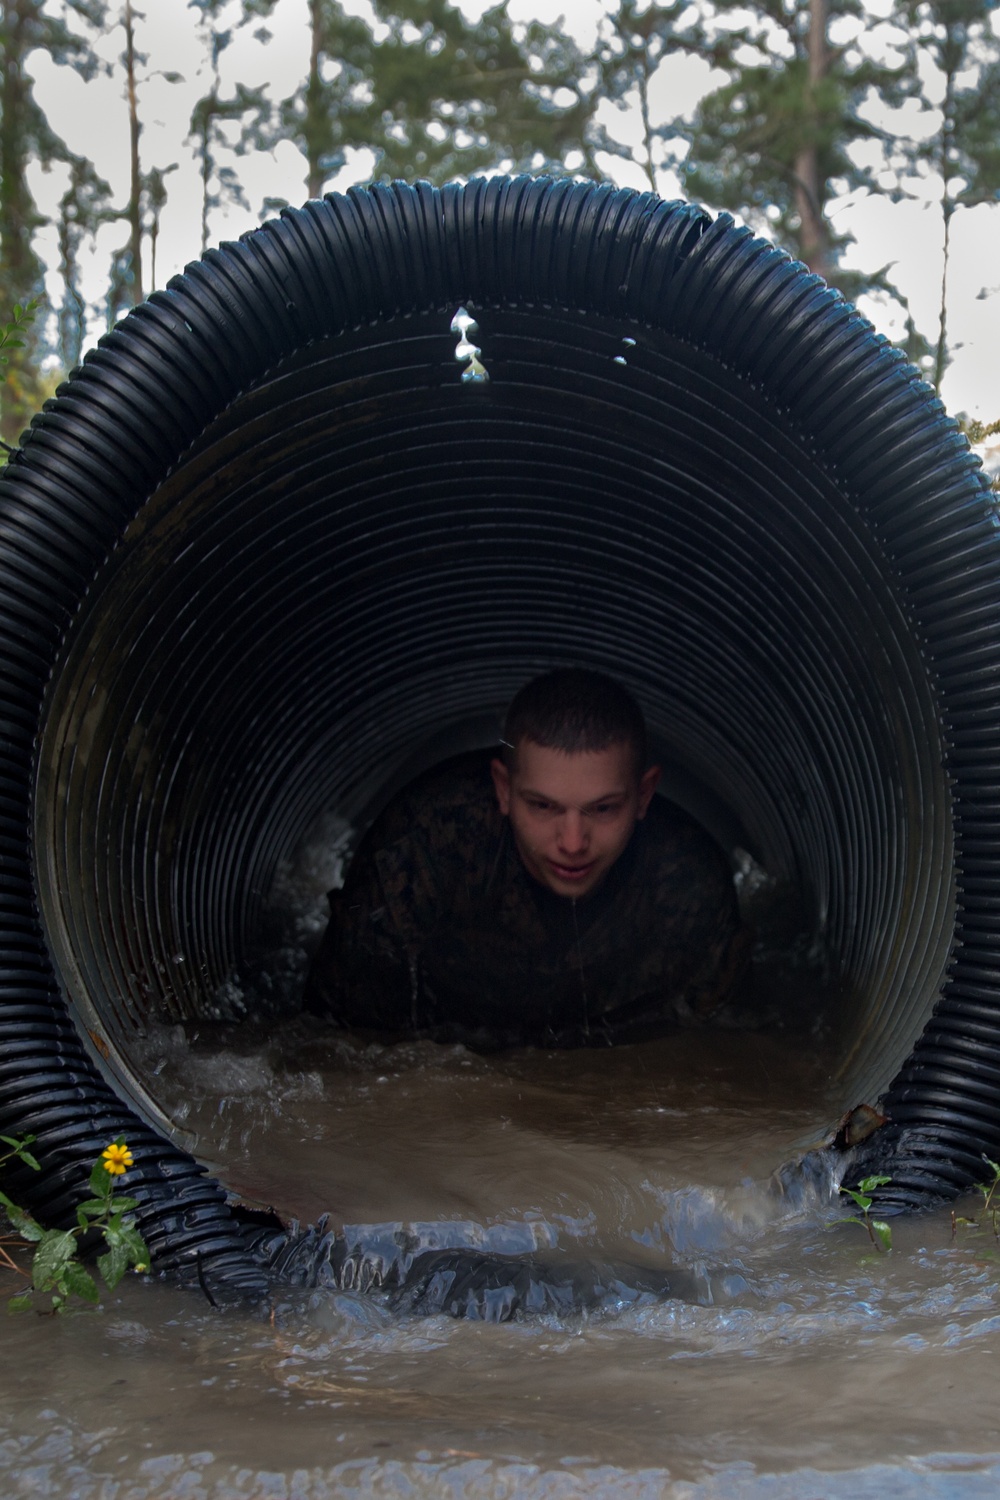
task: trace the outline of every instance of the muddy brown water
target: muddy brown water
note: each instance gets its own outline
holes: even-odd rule
[[[1000,1247],[988,1227],[953,1234],[948,1210],[895,1221],[892,1254],[875,1255],[860,1226],[831,1224],[842,1209],[819,1189],[779,1201],[765,1190],[770,1171],[823,1133],[836,1106],[822,1066],[800,1042],[748,1033],[688,1034],[638,1048],[486,1057],[427,1043],[387,1047],[325,1036],[299,1024],[256,1046],[154,1032],[144,1058],[159,1094],[234,1188],[310,1220],[323,1211],[371,1246],[403,1230],[424,1244],[461,1244],[691,1268],[705,1290],[699,1305],[669,1301],[607,1314],[496,1325],[390,1316],[376,1298],[329,1291],[285,1296],[270,1323],[238,1312],[214,1312],[197,1295],[131,1278],[95,1312],[5,1317],[0,1449],[0,1495],[112,1500],[444,1496],[787,1497],[996,1495],[1000,1482]]]

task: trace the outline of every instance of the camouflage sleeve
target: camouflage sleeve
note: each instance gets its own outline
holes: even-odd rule
[[[691,966],[679,995],[678,1013],[700,1020],[713,1016],[738,989],[748,966],[753,936],[740,924],[734,897],[718,908],[716,924],[705,931],[700,963]]]
[[[330,918],[323,941],[311,967],[303,995],[304,1009],[330,1018],[347,1027],[392,1032],[412,1029],[416,975],[415,963],[402,945],[393,941],[390,933],[378,930],[380,907],[347,903],[343,890],[330,892]]]
[[[661,1033],[663,1025],[695,1024],[714,1015],[738,983],[747,960],[749,941],[740,924],[734,885],[724,854],[698,825],[675,809],[669,820],[663,814],[641,874],[642,895],[633,908],[632,952],[636,953],[633,996],[603,1014],[602,1024],[606,1040],[627,1041]]]
[[[363,839],[352,862],[342,891],[330,893],[331,917],[323,942],[311,968],[303,998],[305,1009],[334,1018],[346,1026],[393,1032],[415,1030],[418,1023],[419,957],[446,898],[447,859],[434,849],[432,809],[405,797],[392,804]]]
[[[671,880],[671,891],[663,893],[662,911],[671,931],[674,960],[670,982],[674,1005],[680,1019],[700,1020],[711,1016],[727,998],[745,968],[749,940],[741,926],[734,884],[724,854],[699,827],[683,841],[678,882]]]

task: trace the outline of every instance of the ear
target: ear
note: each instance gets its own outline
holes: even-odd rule
[[[645,816],[661,776],[661,766],[653,765],[648,768],[640,778],[637,818],[641,820]]]
[[[505,816],[509,815],[511,794],[509,769],[500,758],[493,758],[490,765],[491,772],[500,812]]]

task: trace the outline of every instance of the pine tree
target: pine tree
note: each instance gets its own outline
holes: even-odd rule
[[[368,18],[346,13],[338,0],[309,0],[310,56],[308,75],[300,89],[279,104],[275,126],[255,133],[256,144],[273,145],[280,139],[292,139],[306,157],[308,195],[318,197],[352,151],[372,151],[378,180],[426,178],[437,183],[490,168],[564,171],[567,157],[594,170],[588,130],[595,102],[596,70],[566,35],[535,24],[515,28],[507,14],[506,0],[472,22],[454,0],[373,0]],[[245,15],[269,15],[276,0],[244,0]]]
[[[594,108],[593,79],[589,93],[585,87],[586,61],[565,35],[538,26],[516,29],[509,19],[506,3],[495,5],[475,21],[469,20],[452,0],[375,0],[376,14],[387,32],[373,53],[371,86],[382,111],[372,143],[380,154],[376,174],[381,180],[420,176],[438,183],[495,167],[563,173],[566,156],[575,151],[583,164],[592,158],[587,128]]]
[[[894,197],[912,197],[928,189],[937,195],[942,232],[942,268],[937,337],[934,344],[931,377],[938,390],[948,365],[948,311],[951,239],[956,212],[1000,198],[1000,41],[993,23],[997,15],[997,0],[903,0],[900,19],[909,31],[911,94],[922,106],[921,121],[929,126],[917,137],[893,137],[887,144],[888,165],[895,168],[895,187],[888,189]]]
[[[360,18],[346,15],[338,0],[308,0],[309,46],[308,74],[299,90],[278,104],[270,127],[261,119],[253,143],[266,148],[288,138],[300,149],[307,163],[307,192],[310,197],[321,197],[326,183],[344,163],[349,147],[363,147],[376,130],[379,112],[370,83],[374,40],[371,28]],[[243,0],[246,19],[266,17],[272,11],[277,0]],[[278,207],[278,202],[268,202],[268,207]]]
[[[718,66],[730,58],[729,38],[723,33],[711,34],[704,9],[685,0],[670,0],[666,3],[646,3],[642,0],[620,0],[615,9],[610,9],[600,22],[595,53],[599,74],[599,94],[624,116],[637,109],[642,133],[637,148],[622,142],[604,122],[593,133],[594,149],[639,165],[651,190],[660,191],[663,172],[680,172],[690,145],[690,122],[662,85],[664,68],[673,58],[700,59],[708,66]],[[665,114],[656,97],[666,95],[668,102]]]
[[[139,110],[139,94],[150,57],[137,46],[137,24],[145,19],[145,13],[136,9],[131,0],[124,0],[116,23],[123,31],[124,47],[119,60],[123,69],[129,144],[129,197],[121,214],[128,226],[127,244],[114,252],[109,281],[108,299],[109,321],[113,321],[131,306],[143,301],[145,293],[142,250],[147,228],[147,185],[156,180],[162,188],[162,177],[177,164],[161,170],[158,178],[152,178],[150,170],[143,170],[140,146],[142,123]],[[172,83],[181,81],[178,73],[160,70],[160,76]]]
[[[201,246],[203,254],[209,245],[209,213],[227,201],[237,203],[248,211],[250,206],[235,168],[221,160],[220,153],[232,147],[225,127],[232,124],[240,125],[240,136],[235,145],[237,152],[242,144],[256,140],[270,110],[263,88],[253,88],[237,83],[231,93],[224,93],[219,60],[233,40],[234,28],[220,28],[217,24],[228,0],[188,0],[189,5],[200,13],[200,26],[208,55],[211,77],[211,88],[195,105],[191,115],[189,139],[194,142],[199,163],[202,187],[201,210]]]
[[[167,200],[166,176],[177,169],[178,164],[174,163],[164,169],[154,167],[144,174],[142,187],[146,209],[146,231],[148,236],[150,249],[150,287],[155,288],[157,284],[157,249],[161,216]]]
[[[851,189],[877,189],[873,173],[851,156],[854,145],[879,138],[881,132],[865,115],[873,91],[884,101],[899,102],[906,84],[905,57],[887,45],[891,63],[879,62],[865,38],[876,28],[859,0],[838,0],[832,11],[827,0],[759,0],[755,12],[727,0],[718,11],[722,23],[731,11],[734,32],[730,40],[730,81],[704,98],[695,115],[691,151],[685,167],[687,192],[714,207],[734,210],[775,239],[801,261],[851,295],[885,282],[883,276],[844,272],[838,256],[850,237],[836,232],[830,222],[830,204]]]
[[[26,60],[35,49],[44,50],[58,65],[71,66],[86,79],[93,76],[99,65],[91,44],[94,29],[104,21],[103,0],[66,0],[61,17],[47,13],[41,0],[0,0],[0,45],[4,63],[0,91],[0,286],[7,309],[39,299],[38,316],[23,330],[23,344],[11,350],[4,372],[0,413],[0,437],[8,444],[15,443],[45,392],[40,372],[47,324],[43,269],[35,246],[37,232],[45,222],[33,198],[28,181],[28,165],[80,161],[52,129],[34,97]]]
[[[80,286],[79,252],[84,241],[100,224],[118,217],[111,205],[111,192],[108,184],[99,176],[90,162],[74,155],[70,163],[69,183],[60,201],[56,223],[59,249],[59,269],[63,282],[63,296],[57,315],[59,357],[65,371],[74,368],[80,361],[86,329],[88,305]]]

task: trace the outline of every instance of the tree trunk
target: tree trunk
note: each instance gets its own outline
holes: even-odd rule
[[[939,334],[935,349],[933,379],[934,390],[939,394],[948,363],[947,328],[951,221],[955,210],[950,185],[955,148],[955,91],[956,73],[965,55],[964,37],[960,41],[955,29],[946,22],[947,34],[943,55],[945,66],[945,95],[941,106],[942,122],[938,146],[938,169],[942,180],[941,199],[943,230],[942,267],[939,315]]]
[[[201,252],[204,257],[207,250],[209,232],[208,223],[211,168],[210,142],[209,137],[211,123],[208,104],[206,109],[201,128],[199,140],[200,173],[201,181]]]
[[[806,141],[796,156],[794,194],[799,219],[800,258],[811,270],[829,280],[831,272],[829,231],[823,213],[823,183],[820,172],[818,148],[813,130],[813,139]],[[814,127],[816,90],[826,77],[830,64],[830,53],[827,42],[828,0],[810,0],[807,65],[807,118]]]
[[[38,10],[38,0],[4,0],[0,7],[4,60],[0,89],[0,286],[2,290],[4,322],[9,319],[15,303],[23,306],[42,292],[42,270],[32,246],[32,235],[38,220],[27,182],[29,86],[23,71],[24,56],[30,47],[31,24]],[[8,347],[3,376],[0,435],[6,444],[15,445],[35,405],[37,375],[34,358],[37,340],[27,328],[23,347]]]
[[[132,292],[134,304],[138,305],[143,299],[142,260],[142,224],[141,220],[142,190],[139,150],[140,126],[137,109],[136,64],[133,14],[131,0],[125,0],[124,22],[126,41],[125,57],[129,122],[130,156],[130,195],[128,207],[129,241],[132,264]]]
[[[653,134],[649,103],[649,82],[650,72],[648,52],[643,59],[639,83],[639,95],[643,135],[643,147],[645,155],[645,169],[651,192],[655,193],[657,189],[656,174],[653,157]]]
[[[325,177],[321,162],[322,153],[320,143],[324,139],[323,96],[321,73],[322,33],[321,0],[309,0],[309,13],[311,41],[309,75],[305,97],[304,143],[306,147],[308,169],[307,180],[307,193],[309,198],[321,198]]]
[[[23,72],[28,5],[22,0],[8,0],[2,7],[4,51],[4,64],[0,86],[0,233],[0,260],[5,298],[23,300],[34,278],[34,259],[31,249],[31,216],[25,176],[26,164],[20,142],[24,119],[28,88]]]
[[[78,248],[80,236],[74,212],[79,186],[79,170],[72,174],[70,188],[61,201],[57,227],[61,274],[63,279],[63,300],[58,315],[59,342],[60,354],[64,368],[68,371],[76,367],[81,360],[86,318],[86,303],[79,286]]]

